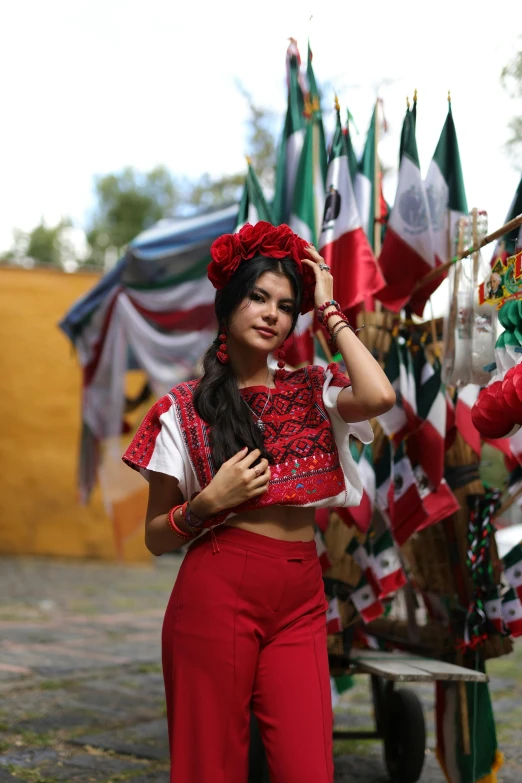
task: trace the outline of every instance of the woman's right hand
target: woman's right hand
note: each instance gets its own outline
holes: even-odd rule
[[[223,463],[207,488],[212,494],[213,503],[221,510],[234,507],[252,498],[262,494],[268,489],[270,476],[269,462],[266,458],[261,459],[255,469],[251,466],[259,457],[261,453],[260,449],[255,449],[249,453],[246,446],[245,448]]]

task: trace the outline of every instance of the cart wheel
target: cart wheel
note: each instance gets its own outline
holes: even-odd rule
[[[384,744],[385,763],[392,783],[416,783],[420,777],[425,757],[426,733],[424,714],[421,702],[413,691],[408,689],[400,689],[394,691],[390,694]]]
[[[249,764],[249,768],[248,783],[269,783],[269,778],[268,765],[264,748],[257,720],[253,712],[251,712],[250,731]]]

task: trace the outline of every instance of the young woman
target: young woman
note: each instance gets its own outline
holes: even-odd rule
[[[358,339],[333,300],[333,277],[318,253],[284,225],[277,227],[261,222],[220,238],[212,245],[208,276],[217,290],[215,304],[219,335],[204,355],[202,378],[177,385],[150,410],[123,459],[150,481],[145,537],[148,549],[156,556],[177,549],[195,538],[183,560],[164,618],[162,645],[171,757],[171,780],[175,783],[247,783],[250,708],[256,715],[267,754],[271,783],[333,783],[332,714],[326,639],[326,602],[314,534],[314,515],[316,507],[358,505],[363,490],[349,448],[350,433],[369,443],[374,437],[367,420],[392,408],[396,395],[380,367]],[[294,329],[298,316],[314,308],[345,362],[350,380],[333,364],[286,371],[281,349],[277,372],[269,370],[268,355],[277,351]]]

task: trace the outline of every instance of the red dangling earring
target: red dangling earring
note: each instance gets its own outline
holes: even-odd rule
[[[217,352],[217,357],[219,361],[223,364],[229,363],[229,357],[227,352],[226,337],[227,336],[226,332],[226,328],[223,328],[223,332],[219,334],[219,339],[221,340],[221,344],[219,345],[219,349]]]
[[[285,351],[282,346],[278,351],[278,361],[277,365],[279,369],[276,371],[275,376],[278,380],[282,380],[284,376],[285,360]]]

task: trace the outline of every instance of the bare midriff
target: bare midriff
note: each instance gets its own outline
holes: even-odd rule
[[[235,527],[279,540],[294,541],[310,541],[314,539],[315,529],[314,525],[315,515],[315,508],[301,508],[273,505],[265,508],[242,512],[228,519],[224,524],[231,527]]]

